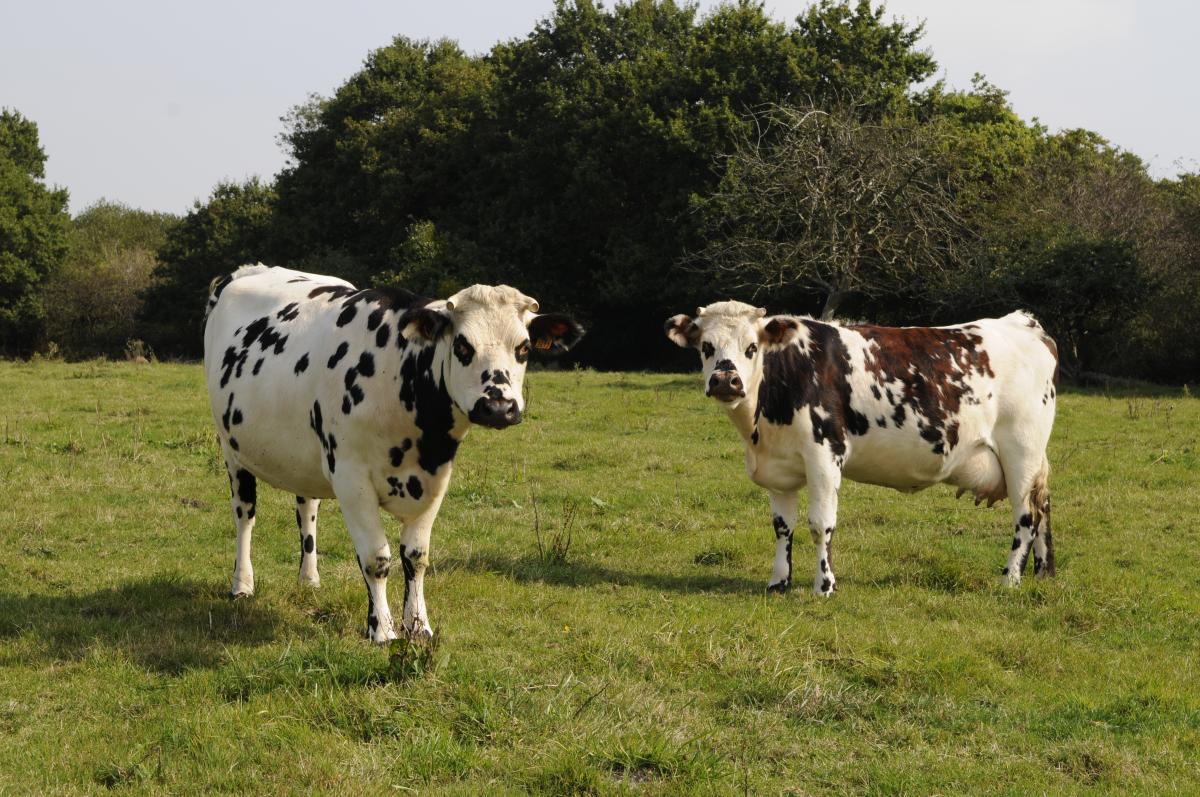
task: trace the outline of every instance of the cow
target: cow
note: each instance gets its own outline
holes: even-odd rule
[[[1032,546],[1036,576],[1055,575],[1046,448],[1055,416],[1058,358],[1056,345],[1032,316],[1024,312],[947,327],[891,327],[823,322],[792,314],[767,317],[765,309],[726,300],[698,309],[694,319],[680,313],[664,324],[669,340],[701,353],[706,394],[724,408],[745,444],[745,466],[751,481],[768,490],[777,544],[769,592],[785,592],[792,583],[792,536],[796,527],[798,490],[808,485],[808,527],[817,551],[813,592],[827,598],[836,589],[832,550],[841,478],[913,492],[942,482],[989,504],[1008,496],[1013,508],[1014,539],[1001,577],[1011,586],[1019,585]]]
[[[354,545],[368,597],[367,636],[379,644],[397,638],[385,589],[393,558],[381,518],[381,508],[402,521],[398,558],[404,575],[403,632],[418,642],[433,637],[422,589],[432,527],[449,484],[453,461],[460,444],[473,424],[500,429],[520,423],[524,406],[522,385],[528,359],[534,351],[553,356],[566,351],[580,339],[584,330],[566,314],[537,315],[538,302],[509,286],[473,285],[444,300],[424,300],[398,288],[357,289],[345,280],[259,264],[241,268],[211,283],[204,334],[204,367],[211,409],[229,479],[237,543],[230,594],[238,598],[255,592],[250,552],[259,480],[295,494],[300,546],[299,583],[318,586],[316,528],[319,501],[337,497]]]

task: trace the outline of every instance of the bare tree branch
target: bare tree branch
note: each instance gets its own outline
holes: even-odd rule
[[[874,297],[903,289],[911,296],[935,285],[942,274],[959,266],[960,242],[971,235],[968,226],[956,213],[950,171],[940,159],[937,128],[908,121],[866,122],[851,105],[824,110],[811,105],[771,106],[752,115],[751,131],[737,141],[734,152],[723,159],[724,177],[716,192],[700,201],[696,210],[704,215],[707,245],[686,260],[692,268],[720,277],[731,287],[757,295],[793,285],[826,293],[825,314],[834,313],[841,298],[852,291]]]

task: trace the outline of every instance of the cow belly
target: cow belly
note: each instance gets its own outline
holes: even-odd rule
[[[269,381],[268,366],[256,381],[244,380],[233,387],[234,401],[228,407],[237,410],[242,422],[232,424],[228,433],[223,430],[225,405],[220,403],[227,394],[220,390],[213,390],[213,412],[220,435],[236,440],[235,456],[237,463],[268,484],[297,495],[319,498],[333,497],[332,489],[322,469],[325,456],[310,422],[309,413],[310,402],[298,400],[298,396],[307,395],[307,385],[289,374],[290,380],[299,383],[290,390],[279,389],[280,381]]]
[[[322,469],[324,454],[311,432],[299,438],[291,437],[281,446],[280,440],[272,435],[251,432],[243,438],[239,437],[238,462],[258,478],[277,488],[294,494],[312,498],[334,498],[333,490]]]
[[[941,481],[942,457],[930,454],[927,445],[924,450],[888,449],[854,450],[843,467],[843,476],[853,481],[888,487],[907,492],[924,489]]]

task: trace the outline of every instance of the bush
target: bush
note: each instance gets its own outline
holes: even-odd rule
[[[44,329],[45,339],[58,345],[66,356],[121,355],[127,341],[140,336],[137,319],[142,305],[141,295],[150,284],[152,273],[158,263],[155,253],[176,221],[171,215],[134,210],[122,204],[102,200],[88,208],[71,221],[70,250],[65,262],[48,277],[41,290],[42,301],[48,311]]]

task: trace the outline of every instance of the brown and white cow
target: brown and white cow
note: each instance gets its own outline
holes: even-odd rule
[[[785,591],[791,584],[791,550],[799,489],[807,485],[809,495],[808,526],[816,547],[815,593],[828,597],[836,587],[831,552],[841,478],[912,492],[945,482],[990,503],[1007,496],[1013,505],[1014,540],[1003,574],[1008,584],[1018,586],[1032,545],[1035,575],[1054,575],[1046,448],[1054,420],[1058,361],[1056,345],[1032,316],[1022,312],[955,326],[931,328],[825,323],[805,317],[782,315],[767,318],[765,309],[730,300],[700,308],[695,319],[680,314],[666,321],[666,335],[679,346],[696,348],[701,354],[707,395],[721,403],[744,441],[747,475],[770,493],[777,547],[769,591]]]

